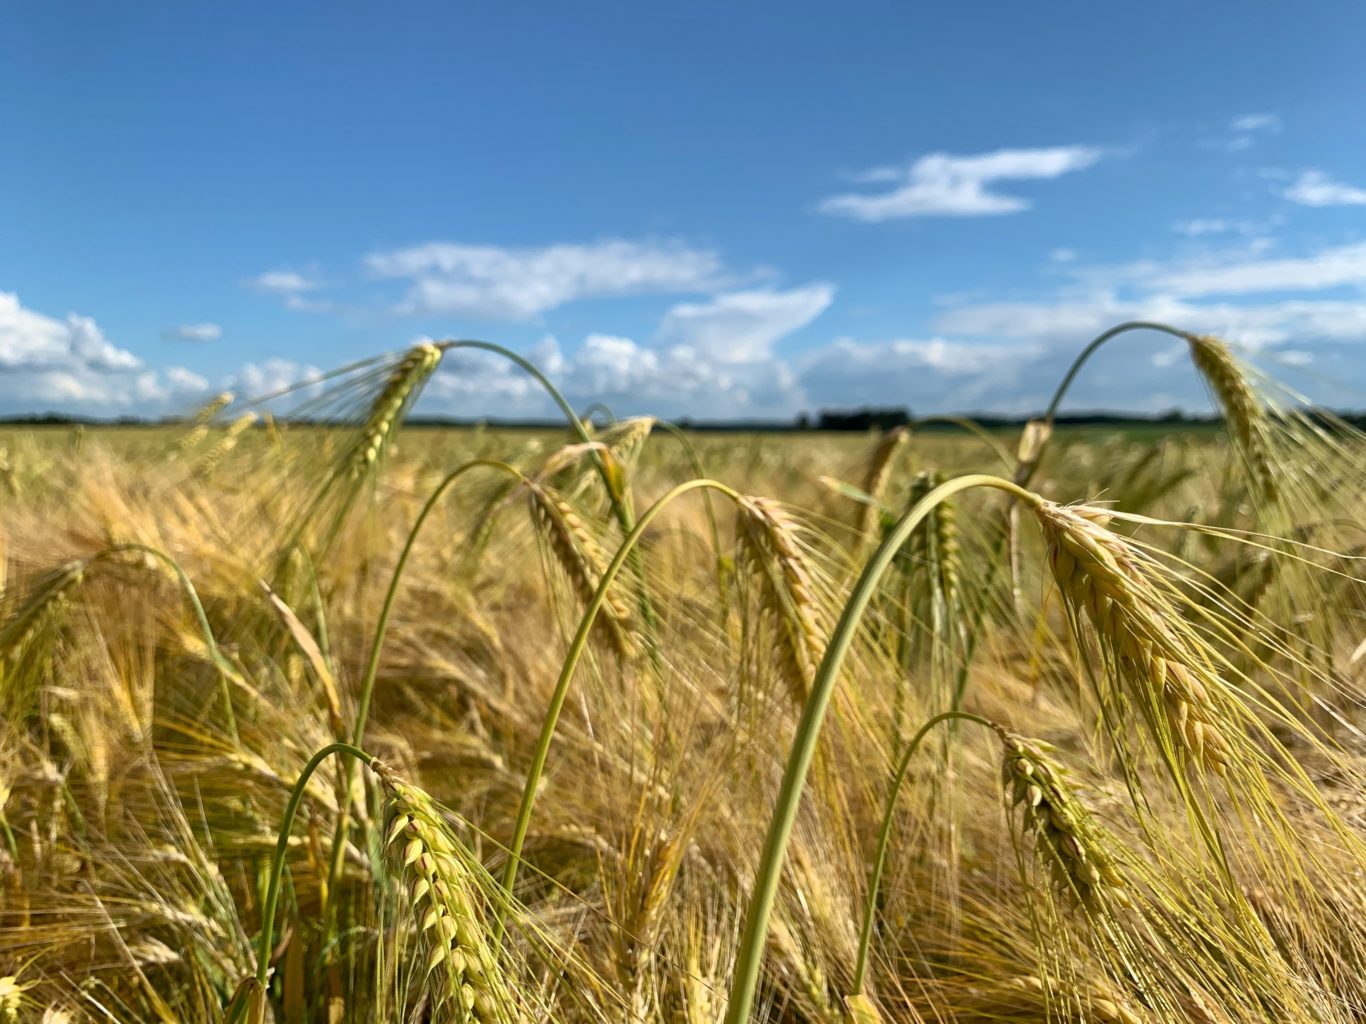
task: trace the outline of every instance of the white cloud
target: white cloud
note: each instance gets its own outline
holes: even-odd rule
[[[1278,134],[1282,129],[1282,120],[1278,114],[1266,112],[1238,116],[1230,120],[1227,129],[1228,135],[1207,140],[1203,145],[1207,148],[1233,153],[1242,152],[1251,149],[1256,143],[1259,136]]]
[[[1310,169],[1303,172],[1290,187],[1282,193],[1284,197],[1298,204],[1316,207],[1358,205],[1366,205],[1366,189],[1335,181],[1323,171]]]
[[[716,253],[675,243],[638,242],[610,239],[588,244],[564,244],[533,248],[510,248],[438,242],[371,254],[364,262],[370,274],[380,279],[406,279],[412,282],[399,308],[402,312],[460,314],[495,320],[525,321],[563,305],[586,298],[646,294],[676,294],[709,290],[724,283],[723,266]]]
[[[686,346],[704,358],[724,363],[752,362],[769,357],[776,342],[785,336],[809,324],[831,305],[836,288],[826,283],[816,283],[787,291],[757,290],[721,294],[706,302],[678,304],[666,313],[659,331],[659,339],[662,344]]]
[[[867,183],[896,183],[891,191],[879,194],[842,194],[823,199],[818,208],[823,212],[867,222],[877,222],[897,218],[932,216],[977,216],[1016,213],[1029,208],[1031,202],[1021,197],[993,191],[989,186],[998,181],[1048,179],[1089,168],[1101,159],[1105,151],[1095,146],[1076,145],[1029,149],[1004,149],[980,155],[964,156],[936,153],[919,158],[893,178],[888,175],[889,168],[875,168],[860,177]]]
[[[1173,230],[1179,234],[1194,238],[1210,235],[1223,234],[1240,231],[1240,223],[1218,218],[1196,218],[1178,222],[1173,225]]]
[[[1056,248],[1050,252],[1050,258],[1053,262],[1060,263],[1070,263],[1076,261],[1077,255],[1075,250],[1068,248]]]
[[[1229,125],[1230,131],[1237,133],[1252,133],[1264,131],[1278,134],[1282,127],[1282,121],[1279,115],[1274,113],[1265,112],[1245,115],[1234,118]]]
[[[261,292],[287,296],[315,290],[321,287],[321,281],[311,274],[292,270],[273,270],[261,274],[244,282],[245,286]]]
[[[631,338],[603,333],[588,334],[576,351],[565,353],[554,336],[547,336],[529,357],[576,406],[602,400],[621,414],[648,413],[733,419],[790,415],[803,401],[792,368],[772,351],[781,338],[815,320],[833,301],[834,287],[817,283],[785,291],[764,289],[720,294],[707,302],[678,304],[665,313],[653,344],[642,344]],[[523,371],[487,352],[450,349],[426,393],[450,415],[542,416],[555,414],[540,388]]]
[[[273,356],[259,363],[251,362],[245,364],[235,375],[228,377],[224,384],[227,389],[249,397],[259,397],[285,389],[320,376],[323,371],[312,364],[302,363]]]
[[[165,403],[204,393],[209,382],[186,367],[174,366],[159,370],[146,368],[136,356],[109,341],[92,318],[71,314],[61,320],[23,307],[15,294],[0,292],[0,379],[0,409],[21,412],[76,410],[99,413],[152,411]]]
[[[1183,296],[1225,295],[1280,291],[1317,291],[1345,286],[1366,286],[1366,241],[1327,248],[1299,257],[1216,260],[1206,263],[1194,262],[1169,268],[1154,268],[1146,282],[1151,289]]]
[[[117,371],[137,368],[141,363],[132,353],[117,347],[107,340],[93,319],[72,313],[60,320],[23,308],[16,294],[0,292],[0,367],[9,370],[62,370]]]
[[[212,323],[199,323],[197,324],[184,324],[163,332],[163,339],[168,340],[202,342],[215,341],[222,337],[223,331],[220,325]]]

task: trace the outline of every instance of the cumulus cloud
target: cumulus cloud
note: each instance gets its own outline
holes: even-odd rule
[[[258,397],[274,393],[321,376],[323,371],[316,366],[273,356],[261,362],[248,362],[236,373],[226,378],[224,385],[228,390],[252,397]]]
[[[60,320],[25,308],[20,304],[17,294],[0,292],[0,367],[10,370],[63,370],[110,371],[134,369],[141,364],[133,354],[112,344],[103,334],[93,319],[72,313]]]
[[[616,238],[588,244],[565,244],[531,248],[512,248],[437,242],[370,254],[364,264],[374,278],[408,280],[410,286],[398,309],[408,313],[462,314],[492,320],[526,321],[571,302],[587,298],[649,294],[677,294],[710,290],[725,283],[722,263],[717,253],[676,243],[636,242]]]
[[[870,223],[899,218],[934,216],[978,216],[1016,213],[1031,207],[1029,199],[992,190],[991,185],[1004,181],[1039,179],[1052,179],[1091,167],[1104,156],[1104,150],[1097,146],[1074,145],[1026,149],[1004,149],[979,155],[961,156],[939,153],[923,156],[899,171],[885,167],[874,168],[858,177],[866,184],[884,183],[896,186],[889,191],[874,194],[848,193],[828,197],[819,204],[820,211]]]
[[[175,341],[206,342],[219,340],[224,332],[219,324],[207,323],[185,324],[164,331],[162,336],[164,340]]]
[[[89,412],[140,411],[204,391],[208,381],[184,367],[173,366],[162,370],[146,368],[134,354],[113,344],[103,333],[94,319],[72,313],[63,318],[52,317],[24,307],[14,293],[0,293],[0,392],[0,410],[19,412],[76,410]]]
[[[1366,189],[1336,181],[1323,171],[1310,169],[1302,172],[1292,185],[1282,193],[1284,197],[1298,204],[1315,207],[1366,205]]]
[[[666,313],[659,331],[660,343],[670,346],[685,346],[703,358],[723,363],[744,363],[768,358],[778,340],[808,325],[829,307],[834,299],[835,287],[825,283],[815,283],[803,287],[784,291],[766,289],[721,294],[706,302],[678,304]]]

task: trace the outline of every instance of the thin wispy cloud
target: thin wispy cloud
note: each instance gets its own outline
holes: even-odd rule
[[[1102,159],[1106,151],[1098,146],[1075,145],[1026,149],[1003,149],[983,154],[965,156],[937,153],[921,157],[903,168],[877,167],[864,172],[857,179],[867,184],[895,184],[892,190],[874,194],[848,193],[828,197],[818,205],[821,212],[871,223],[900,218],[943,216],[965,217],[1015,214],[1031,207],[1029,199],[992,188],[998,183],[1014,181],[1048,180],[1089,168]]]
[[[1347,206],[1366,205],[1366,189],[1334,180],[1324,171],[1311,169],[1302,172],[1292,185],[1282,193],[1284,197],[1298,204],[1314,207]]]
[[[1209,147],[1235,153],[1250,149],[1254,146],[1260,137],[1278,134],[1282,131],[1283,123],[1278,113],[1262,112],[1237,116],[1229,122],[1226,136],[1210,140]]]
[[[258,275],[243,282],[245,286],[260,292],[281,295],[293,295],[316,290],[322,286],[321,281],[311,274],[292,270],[272,270]]]
[[[727,277],[720,257],[714,252],[677,243],[610,239],[594,243],[518,248],[438,242],[373,253],[363,261],[369,274],[376,279],[399,279],[411,282],[398,307],[399,312],[461,314],[492,320],[525,321],[569,303],[583,299],[644,294],[683,294],[711,290],[724,284]]]
[[[173,341],[208,342],[219,340],[223,334],[223,329],[219,324],[205,322],[194,324],[183,324],[163,332],[162,336],[164,340]]]

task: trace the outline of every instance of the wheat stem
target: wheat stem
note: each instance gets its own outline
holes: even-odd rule
[[[806,776],[815,753],[820,731],[840,670],[862,618],[883,577],[902,545],[939,502],[954,494],[977,487],[1000,489],[1033,506],[1043,499],[1014,483],[994,476],[975,474],[952,479],[934,490],[906,514],[885,537],[864,568],[828,644],[800,718],[764,844],[753,892],[747,908],[724,1024],[747,1024],[752,1009],[769,923]]]
[[[738,503],[742,496],[727,485],[708,479],[696,479],[677,485],[645,511],[625,538],[600,578],[596,590],[587,605],[577,631],[570,645],[544,717],[524,786],[502,882],[506,897],[495,912],[495,947],[501,940],[504,929],[504,908],[513,891],[533,807],[557,724],[575,671],[580,660],[599,612],[608,600],[609,589],[645,531],[654,519],[678,497],[695,490],[717,490]]]
[[[284,812],[271,865],[262,910],[261,931],[258,941],[255,981],[262,990],[268,985],[269,965],[273,944],[274,923],[283,873],[294,820],[310,779],[321,763],[334,754],[344,754],[373,769],[376,759],[355,745],[342,742],[334,742],[322,748],[310,758],[291,790]]]
[[[890,788],[885,799],[875,855],[869,877],[866,903],[860,934],[854,975],[851,990],[855,996],[863,993],[878,893],[889,847],[897,799],[911,760],[924,737],[935,727],[945,721],[958,720],[973,722],[995,730],[997,726],[993,721],[969,712],[952,710],[937,714],[924,723],[907,745],[893,774]]]

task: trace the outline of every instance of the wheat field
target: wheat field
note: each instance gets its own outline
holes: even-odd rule
[[[1187,342],[1191,357],[1169,371],[1200,375],[1225,422],[1217,429],[1128,434],[1050,426],[1072,376],[1046,415],[1020,431],[987,431],[966,420],[919,424],[876,435],[686,433],[662,422],[570,408],[562,431],[402,427],[424,385],[457,347],[506,355],[548,389],[536,368],[487,343],[430,343],[351,367],[282,396],[220,396],[184,424],[140,429],[6,428],[0,443],[0,1020],[171,1022],[857,1022],[1366,1022],[1366,438],[1259,375],[1221,341],[1162,327]],[[1123,325],[1081,351],[1088,353],[1141,325]]]

